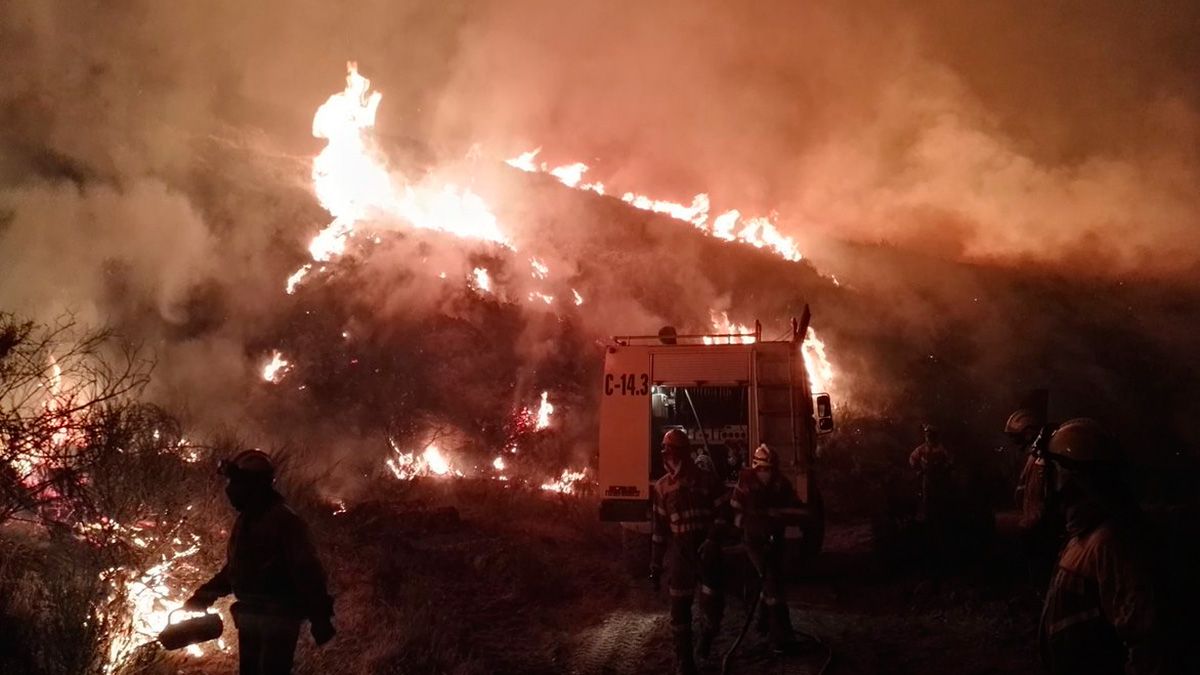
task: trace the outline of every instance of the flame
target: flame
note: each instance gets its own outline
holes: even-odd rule
[[[396,478],[406,480],[426,476],[448,476],[463,477],[463,473],[454,467],[450,460],[436,444],[431,443],[426,445],[420,455],[413,452],[402,452],[395,443],[389,439],[395,456],[386,460],[386,464]]]
[[[494,459],[492,463],[493,468],[497,471],[504,471],[506,467],[503,457],[497,455]]]
[[[284,359],[282,353],[278,350],[273,350],[270,361],[262,368],[262,378],[268,382],[277,383],[281,381],[284,375],[291,367],[290,362]]]
[[[541,401],[537,413],[535,426],[535,430],[543,430],[549,428],[550,424],[550,418],[556,408],[548,401],[548,391],[543,391],[541,395]]]
[[[755,342],[755,332],[751,327],[730,321],[727,311],[718,312],[710,309],[710,319],[714,332],[724,337],[709,336],[703,337],[703,343],[707,345],[718,344],[751,344]]]
[[[834,379],[834,369],[826,354],[826,348],[824,342],[819,339],[813,328],[808,327],[802,346],[802,352],[810,382],[810,388],[813,393],[830,393],[832,383]]]
[[[530,292],[528,297],[530,301],[534,301],[539,300],[548,305],[553,304],[555,296],[540,292]]]
[[[801,345],[801,350],[809,380],[810,388],[813,393],[830,393],[835,374],[834,368],[827,355],[825,344],[817,335],[814,329],[810,326]],[[710,320],[715,333],[725,336],[741,336],[739,337],[703,337],[704,344],[751,344],[755,342],[754,331],[749,326],[736,323],[730,320],[727,312],[710,310]]]
[[[107,602],[97,605],[93,613],[100,624],[108,629],[109,639],[104,673],[113,673],[134,655],[138,648],[154,640],[161,631],[171,624],[200,613],[180,611],[188,593],[175,579],[185,568],[195,572],[190,560],[200,549],[200,538],[194,533],[189,536],[160,537],[153,545],[166,550],[158,556],[158,561],[141,572],[125,568],[108,568],[99,577],[111,587]],[[113,542],[127,540],[142,549],[152,546],[147,540],[155,534],[142,527],[127,527],[103,518],[100,522],[82,524],[76,528],[82,536]],[[195,658],[214,651],[225,651],[227,647],[223,640],[190,646],[185,653]],[[124,614],[114,614],[112,608],[119,608]]]
[[[705,193],[696,194],[689,205],[667,200],[656,199],[632,192],[624,192],[620,199],[639,209],[660,213],[689,223],[712,237],[728,241],[734,241],[767,250],[788,261],[797,262],[804,258],[796,241],[778,230],[771,218],[756,217],[743,220],[741,212],[736,209],[727,210],[714,218],[710,230],[708,223],[710,208],[709,196]],[[547,173],[568,187],[605,194],[603,183],[581,183],[583,175],[589,169],[588,165],[578,162],[552,168],[535,161],[541,147],[505,161],[512,167],[528,172]]]
[[[539,489],[564,494],[575,494],[581,484],[587,478],[587,469],[576,471],[568,469],[563,469],[559,477],[555,480],[549,481],[541,485]]]
[[[574,300],[575,305],[578,306],[582,305],[584,303],[584,299],[582,295],[576,290],[572,288],[571,290]]]
[[[312,268],[311,262],[310,264],[305,264],[288,277],[285,287],[286,293],[290,295],[295,293],[296,288]]]
[[[480,291],[490,293],[491,291],[491,281],[489,273],[487,269],[480,267],[474,268],[474,269],[472,274],[475,288]]]
[[[549,273],[549,267],[543,262],[536,258],[531,258],[530,262],[532,270],[531,276],[536,279],[542,280],[546,279]]]
[[[370,80],[359,74],[356,62],[347,62],[346,89],[332,95],[315,112],[312,128],[313,137],[325,139],[327,144],[314,159],[311,174],[317,199],[334,219],[309,243],[309,254],[314,261],[325,262],[342,255],[358,224],[373,216],[405,220],[415,228],[436,230],[464,238],[494,242],[513,249],[487,204],[471,190],[428,177],[417,184],[403,184],[388,170],[386,159],[374,142],[373,131],[382,94],[371,90]],[[289,276],[285,288],[292,294],[311,269],[308,263]]]

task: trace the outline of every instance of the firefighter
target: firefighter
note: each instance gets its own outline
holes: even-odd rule
[[[938,429],[929,423],[922,426],[925,441],[909,455],[909,465],[919,473],[921,481],[920,517],[927,522],[939,523],[945,516],[949,499],[950,481],[950,471],[953,464],[952,456],[942,443]]]
[[[1095,675],[1144,674],[1170,672],[1148,562],[1148,548],[1141,539],[1137,506],[1124,483],[1124,469],[1115,440],[1093,419],[1080,418],[1065,422],[1048,441],[1047,456],[1052,465],[1051,478],[1055,500],[1064,516],[1068,540],[1060,554],[1045,602],[1040,631],[1043,659],[1052,675],[1090,674]]]
[[[233,507],[239,512],[229,539],[226,563],[214,577],[198,589],[184,605],[185,610],[204,611],[220,597],[233,593],[237,600],[231,610],[238,631],[240,675],[287,675],[291,671],[301,623],[307,618],[315,642],[320,646],[334,637],[332,598],[327,593],[324,572],[303,521],[285,505],[282,497],[273,487],[275,469],[270,458],[258,449],[240,452],[231,460],[221,462],[219,472],[228,479],[226,494]]]
[[[761,600],[767,625],[771,641],[778,650],[788,650],[794,646],[795,640],[786,599],[783,566],[786,525],[798,519],[803,512],[799,499],[792,484],[779,470],[777,453],[764,444],[755,449],[751,457],[751,467],[741,472],[730,503],[736,514],[735,524],[741,527],[747,554],[762,583]]]
[[[702,614],[700,637],[697,651],[706,658],[719,627],[724,607],[720,537],[727,524],[727,501],[724,486],[711,472],[700,471],[691,457],[689,438],[681,429],[670,429],[662,439],[662,457],[668,472],[653,485],[652,556],[650,579],[657,590],[665,558],[669,571],[670,619],[674,644],[677,673],[691,674],[697,672],[693,652],[692,607],[698,586]]]
[[[1012,443],[1026,455],[1014,495],[1015,502],[1020,511],[1018,525],[1021,543],[1031,568],[1031,573],[1035,580],[1044,583],[1052,569],[1062,538],[1062,526],[1054,509],[1049,507],[1046,462],[1035,442],[1044,434],[1048,437],[1053,430],[1053,426],[1048,426],[1044,418],[1031,410],[1022,408],[1012,413],[1006,422],[1004,431]]]

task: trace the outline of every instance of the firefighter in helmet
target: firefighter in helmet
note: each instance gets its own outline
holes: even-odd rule
[[[688,436],[681,429],[670,429],[662,439],[662,458],[668,472],[653,485],[652,556],[650,579],[657,589],[664,562],[669,570],[670,620],[674,642],[676,671],[687,675],[697,671],[693,652],[692,606],[698,587],[702,614],[701,629],[698,650],[703,657],[707,657],[721,620],[724,608],[720,538],[727,524],[728,502],[723,484],[712,473],[700,470],[692,459]]]
[[[1052,675],[1097,675],[1142,674],[1172,672],[1166,652],[1148,561],[1148,548],[1142,540],[1137,506],[1125,484],[1124,466],[1115,440],[1093,419],[1079,418],[1064,423],[1049,440],[1047,451],[1054,501],[1063,513],[1068,540],[1058,557],[1057,567],[1046,596],[1040,632],[1043,659]]]
[[[742,529],[747,554],[762,582],[761,600],[765,610],[760,619],[765,618],[770,637],[777,649],[787,649],[793,646],[795,641],[788,607],[786,601],[783,565],[786,526],[797,521],[803,513],[799,499],[792,484],[780,471],[777,453],[764,444],[758,446],[751,455],[751,467],[741,472],[731,500],[737,523]]]
[[[1006,422],[1004,430],[1011,443],[1026,455],[1014,495],[1015,503],[1020,510],[1019,525],[1021,544],[1030,563],[1032,576],[1044,583],[1053,566],[1062,539],[1062,526],[1055,509],[1048,504],[1048,495],[1051,487],[1047,483],[1046,460],[1037,444],[1038,438],[1048,438],[1053,430],[1042,416],[1029,409],[1021,408],[1012,413]]]
[[[931,424],[923,424],[922,429],[925,441],[909,455],[909,465],[919,473],[921,480],[921,517],[927,522],[940,522],[946,513],[950,487],[950,471],[953,464],[953,457],[942,443],[939,430]]]
[[[219,471],[227,480],[226,495],[238,514],[228,542],[227,562],[213,578],[199,588],[184,605],[185,609],[204,611],[219,598],[232,593],[236,599],[232,612],[239,639],[239,674],[244,675],[285,675],[290,673],[301,624],[307,618],[315,642],[321,646],[334,636],[332,598],[327,594],[325,575],[304,523],[284,502],[283,497],[273,488],[275,466],[265,453],[251,448],[220,464]]]

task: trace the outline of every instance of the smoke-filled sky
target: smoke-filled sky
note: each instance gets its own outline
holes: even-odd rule
[[[924,256],[1013,267],[1034,263],[1066,274],[1115,279],[1160,277],[1194,286],[1200,269],[1200,10],[1196,2],[1004,2],[840,3],[675,1],[499,2],[377,0],[346,5],[313,0],[158,2],[16,2],[0,5],[0,308],[46,318],[70,309],[89,321],[147,322],[165,365],[158,385],[242,407],[220,391],[229,382],[254,379],[264,333],[278,332],[263,315],[325,216],[312,201],[308,162],[322,145],[310,135],[313,110],[342,85],[347,60],[355,59],[383,96],[378,127],[399,169],[411,172],[458,162],[469,152],[497,161],[541,145],[546,162],[588,161],[590,180],[687,203],[695,192],[709,191],[716,211],[737,207],[749,215],[777,213],[780,227],[836,268],[837,242],[885,242]],[[666,314],[651,303],[628,310],[646,325]],[[386,301],[409,303],[429,293],[411,283]],[[849,283],[907,283],[872,279],[860,263]],[[697,279],[697,287],[721,309],[721,290]],[[551,263],[569,269],[580,250]],[[674,261],[684,280],[689,261]]]
[[[541,145],[550,161],[584,159],[608,183],[683,200],[707,189],[717,202],[760,213],[777,211],[783,224],[799,235],[893,241],[950,256],[1085,260],[1164,271],[1193,268],[1200,245],[1198,173],[1200,146],[1200,8],[1189,2],[723,3],[686,1],[627,4],[610,2],[368,2],[350,9],[321,2],[6,3],[3,31],[4,175],[27,180],[31,170],[128,180],[196,169],[195,139],[250,128],[263,132],[272,144],[304,152],[311,111],[339,80],[345,59],[358,59],[388,99],[381,112],[381,131],[451,154],[477,143],[497,158]]]

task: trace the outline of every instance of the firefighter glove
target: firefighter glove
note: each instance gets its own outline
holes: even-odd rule
[[[182,608],[185,610],[196,612],[201,612],[209,608],[215,600],[210,594],[203,591],[198,591],[185,601]]]

